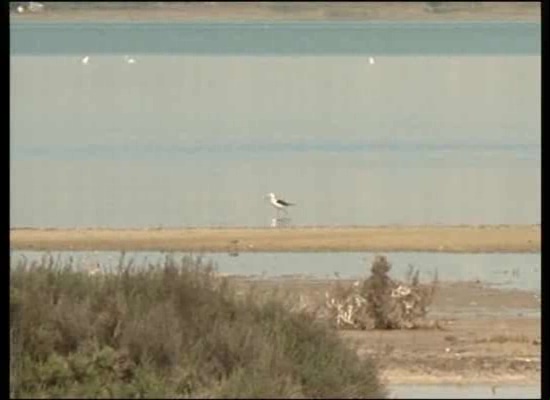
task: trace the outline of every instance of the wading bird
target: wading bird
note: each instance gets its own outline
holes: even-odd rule
[[[270,200],[270,202],[276,209],[278,214],[280,210],[281,210],[285,212],[286,215],[287,213],[286,208],[290,206],[296,205],[294,204],[296,203],[291,203],[281,199],[277,199],[274,193],[270,193],[266,195],[266,199],[268,196]]]

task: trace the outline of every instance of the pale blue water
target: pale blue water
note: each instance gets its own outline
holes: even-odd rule
[[[297,204],[290,214],[293,225],[467,224],[540,224],[540,82],[540,24],[522,23],[169,23],[76,24],[20,23],[10,25],[10,214],[11,226],[92,227],[267,226],[274,214],[263,195],[272,191]],[[125,53],[136,58],[136,64],[125,63]],[[79,62],[86,55],[90,55],[89,65]]]
[[[432,282],[437,272],[438,281],[449,282],[466,282],[479,281],[483,286],[501,289],[516,289],[529,291],[540,298],[541,286],[541,253],[516,254],[512,253],[502,254],[496,253],[468,254],[416,252],[391,252],[385,254],[392,265],[390,275],[396,280],[406,280],[411,265],[419,272],[420,281],[426,283]],[[342,253],[241,253],[237,256],[217,253],[191,254],[196,257],[200,257],[205,264],[211,264],[221,273],[239,276],[254,280],[267,278],[278,279],[292,278],[319,279],[360,279],[370,275],[370,267],[375,257],[375,253],[353,252]],[[47,253],[39,251],[11,251],[11,265],[14,266],[25,259],[28,263],[39,262],[49,254],[61,265],[68,263],[83,268],[95,267],[98,262],[104,272],[117,271],[120,264],[127,265],[131,262],[134,267],[138,268],[150,265],[161,266],[169,253],[157,252],[133,252],[124,254],[117,252],[93,251],[66,251]],[[540,308],[511,307],[489,308],[474,304],[466,306],[445,307],[434,307],[429,311],[433,318],[461,318],[506,316],[540,318]],[[170,252],[170,256],[177,262],[191,253]]]
[[[541,253],[490,253],[468,254],[420,252],[390,252],[385,254],[392,265],[391,276],[397,279],[405,279],[410,266],[419,269],[421,281],[432,281],[436,274],[439,281],[473,281],[478,280],[484,284],[498,288],[527,290],[540,293],[541,287]],[[319,279],[350,278],[356,279],[370,275],[370,267],[376,254],[367,252],[323,253],[269,253],[240,253],[237,257],[221,253],[195,253],[207,262],[212,262],[219,272],[236,275],[274,278],[278,277],[302,275],[306,277]],[[119,265],[122,253],[101,251],[62,251],[49,253],[54,257],[66,262],[71,256],[76,264],[82,266],[99,264],[108,270]],[[164,260],[167,253],[157,252],[131,252],[124,255],[125,264],[132,259],[135,266],[151,264],[156,265]],[[24,256],[29,262],[38,261],[47,253],[39,251],[11,251],[12,264]],[[170,252],[172,256],[177,260],[191,253]]]
[[[11,40],[11,54],[79,54],[83,51],[95,54],[116,53],[124,52],[172,54],[179,53],[208,54],[278,55],[285,54],[297,55],[310,54],[322,55],[331,54],[404,54],[411,55],[428,54],[436,56],[454,54],[521,54],[540,55],[540,23],[523,22],[310,22],[260,22],[188,22],[184,23],[164,22],[141,22],[137,23],[119,22],[70,23],[34,22],[21,22],[11,25],[10,30],[15,38]]]
[[[390,385],[389,389],[391,393],[389,398],[398,399],[464,399],[534,399],[541,398],[541,389],[540,385],[497,385],[494,394],[491,389],[492,385],[484,385],[480,384],[474,385],[469,384],[459,385],[446,385],[438,384],[436,385]]]

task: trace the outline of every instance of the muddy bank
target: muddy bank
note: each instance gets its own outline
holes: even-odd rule
[[[451,320],[445,322],[442,329],[399,331],[342,331],[341,337],[355,347],[360,355],[369,355],[375,358],[384,371],[385,378],[393,384],[412,383],[511,383],[533,384],[540,381],[541,355],[541,326],[539,318],[496,318],[492,319],[473,319]]]
[[[531,385],[540,383],[541,331],[540,308],[540,297],[532,292],[526,291],[488,288],[477,282],[440,282],[427,317],[438,321],[438,327],[407,330],[340,330],[339,335],[362,356],[370,356],[376,359],[383,371],[384,376],[390,384],[512,384]],[[324,292],[337,281],[328,281],[300,279],[259,280],[253,283],[259,290],[278,289],[287,297],[294,295],[300,303],[314,307],[324,301]],[[232,278],[241,285],[252,284],[241,278]],[[343,283],[352,281],[338,280]]]
[[[540,252],[540,225],[496,225],[494,226],[434,226],[328,227],[264,228],[198,228],[174,229],[10,229],[10,247],[15,250],[54,250],[171,251],[215,252],[283,252],[296,251],[303,252],[326,251],[435,251],[465,253],[488,252]]]

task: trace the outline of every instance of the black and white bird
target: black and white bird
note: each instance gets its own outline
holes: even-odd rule
[[[271,205],[276,208],[278,213],[281,209],[282,210],[286,213],[287,213],[286,209],[287,207],[295,205],[295,203],[291,203],[281,199],[277,199],[274,193],[270,193],[265,196],[269,197]]]

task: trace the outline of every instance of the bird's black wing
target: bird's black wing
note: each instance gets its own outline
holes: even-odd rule
[[[290,206],[295,205],[294,203],[290,203],[286,201],[279,199],[278,198],[277,203],[284,206]]]

